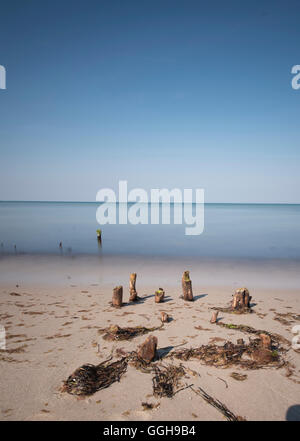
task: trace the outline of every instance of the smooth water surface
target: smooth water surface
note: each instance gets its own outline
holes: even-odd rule
[[[0,202],[0,254],[41,253],[46,254],[61,253],[65,255],[90,254],[168,256],[191,256],[221,258],[288,259],[300,259],[300,205],[246,204],[205,204],[205,221],[204,232],[198,236],[185,236],[185,224],[179,225],[150,225],[99,225],[96,220],[97,203],[47,202]],[[102,247],[100,248],[96,238],[96,228],[102,228]],[[63,243],[63,248],[59,249],[59,242]]]

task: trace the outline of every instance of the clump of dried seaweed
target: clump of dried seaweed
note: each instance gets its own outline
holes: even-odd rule
[[[254,313],[255,311],[249,307],[242,307],[235,309],[231,307],[233,306],[230,306],[226,307],[211,307],[212,310],[215,310],[221,312],[235,314],[245,314]]]
[[[245,421],[245,418],[241,417],[242,416],[237,416],[232,412],[228,409],[226,405],[211,396],[200,387],[198,387],[198,391],[191,387],[194,393],[201,396],[207,403],[214,407],[219,411],[225,416],[227,420],[232,421]]]
[[[272,367],[280,367],[284,365],[279,354],[279,350],[271,350],[261,347],[261,339],[255,339],[246,344],[243,342],[238,344],[234,344],[230,341],[226,342],[222,347],[214,344],[205,345],[195,348],[185,349],[173,352],[168,356],[178,359],[186,361],[192,358],[197,359],[207,365],[224,368],[235,366],[251,369],[259,369],[267,366]]]
[[[260,334],[265,334],[270,336],[272,340],[272,342],[277,344],[278,345],[281,343],[286,344],[286,345],[290,346],[291,343],[286,339],[282,336],[276,333],[271,333],[268,331],[262,330],[258,330],[254,328],[247,325],[240,325],[229,323],[217,322],[216,324],[219,326],[234,330],[237,330],[247,334],[259,335]]]
[[[122,376],[127,371],[127,359],[126,357],[109,364],[110,359],[103,362],[98,365],[86,364],[75,370],[64,383],[61,389],[62,392],[67,392],[74,395],[85,396],[91,395],[97,391],[108,387],[115,382],[119,382]]]
[[[185,371],[182,366],[169,365],[165,366],[154,366],[154,371],[155,375],[152,379],[153,385],[153,393],[155,397],[163,397],[165,396],[169,398],[173,397],[174,394],[180,383],[180,378],[185,375]]]
[[[158,327],[148,328],[142,326],[121,328],[117,325],[113,325],[107,328],[102,329],[98,330],[98,334],[104,334],[103,339],[111,341],[116,340],[122,341],[126,340],[130,340],[138,336],[142,335],[161,329],[163,326],[163,324]]]
[[[1,352],[5,352],[6,354],[21,353],[25,352],[25,348],[29,346],[26,344],[24,344],[15,348],[2,350],[1,348],[0,351]]]
[[[163,396],[172,397],[179,382],[179,378],[185,374],[185,369],[181,366],[167,365],[169,366],[157,365],[151,362],[148,362],[140,358],[135,351],[128,353],[120,359],[112,363],[108,364],[110,359],[103,362],[98,365],[86,364],[80,367],[73,372],[63,384],[61,391],[76,395],[86,396],[94,394],[95,392],[108,387],[115,382],[120,380],[122,376],[126,371],[129,364],[144,373],[154,373],[153,382],[153,388],[154,396]]]
[[[241,374],[236,372],[232,372],[230,375],[230,377],[231,377],[238,381],[243,381],[247,379],[247,375],[245,374]]]
[[[143,402],[141,403],[144,411],[151,410],[152,410],[160,406],[160,403],[156,403],[156,404],[145,402]]]
[[[294,321],[300,321],[300,316],[299,314],[289,313],[279,313],[275,312],[274,320],[278,321],[284,325],[290,325],[294,323],[296,322]]]

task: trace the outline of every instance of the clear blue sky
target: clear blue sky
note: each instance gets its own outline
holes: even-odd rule
[[[291,66],[300,63],[300,1],[239,1],[147,0],[95,0],[77,1],[3,0],[0,12],[0,62],[7,70],[7,90],[0,90],[0,200],[66,200],[93,201],[100,187],[116,187],[119,180],[127,178],[129,187],[205,188],[207,202],[275,202],[300,203],[300,91],[291,88]]]

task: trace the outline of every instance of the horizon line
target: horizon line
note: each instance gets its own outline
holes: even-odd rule
[[[100,204],[105,202],[99,201],[74,201],[44,200],[0,200],[0,203],[57,203],[69,203],[92,204],[90,203],[96,204]],[[204,202],[204,204],[226,204],[247,205],[300,205],[300,202],[244,202]],[[127,203],[145,203],[149,204],[152,201],[146,202],[128,201]],[[125,203],[127,202],[122,202],[116,201],[117,204],[121,203]],[[174,201],[170,201],[171,204],[174,204]],[[163,201],[158,202],[161,204]],[[175,203],[180,203],[179,201]],[[194,204],[195,202],[191,202]]]

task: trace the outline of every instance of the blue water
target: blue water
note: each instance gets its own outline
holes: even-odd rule
[[[193,256],[219,258],[300,259],[300,205],[246,204],[205,204],[205,223],[204,232],[198,236],[188,236],[184,234],[186,225],[113,225],[105,225],[100,227],[96,220],[97,203],[11,202],[0,202],[0,254],[38,253],[74,255],[83,254],[130,255],[171,256]],[[96,230],[102,227],[102,248],[99,247],[96,237]],[[60,240],[63,244],[62,250],[58,247]]]

